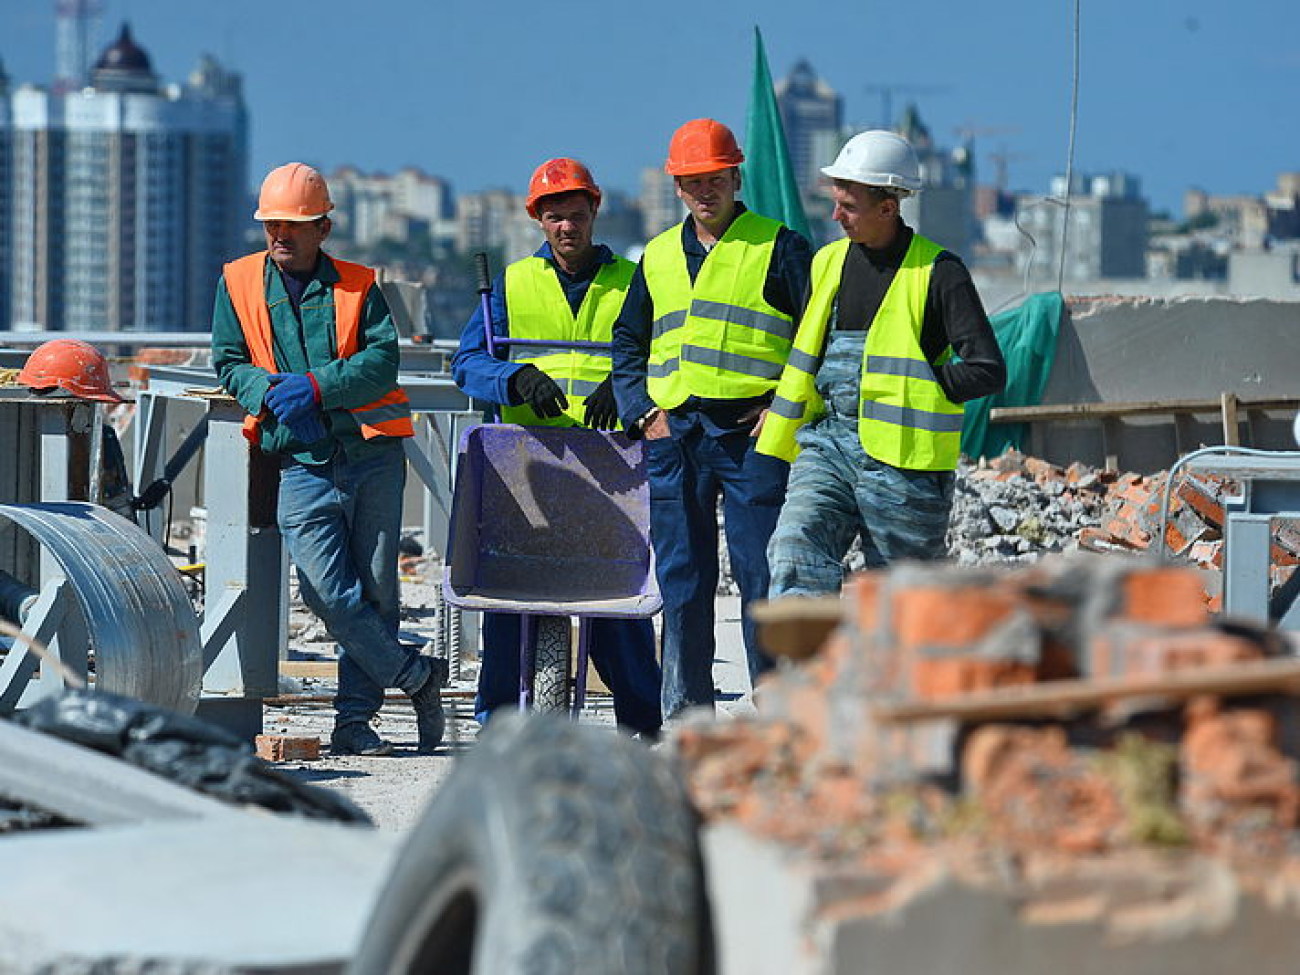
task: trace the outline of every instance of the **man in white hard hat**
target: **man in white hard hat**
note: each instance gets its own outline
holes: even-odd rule
[[[877,567],[901,559],[943,558],[963,421],[963,401],[995,393],[1005,385],[1005,363],[970,276],[960,259],[906,226],[900,214],[900,201],[921,189],[920,166],[908,141],[890,131],[874,130],[855,135],[823,173],[832,179],[833,215],[847,236],[820,249],[813,261],[811,295],[757,447],[759,451],[793,461],[786,501],[769,545],[770,597],[835,592],[843,582],[842,561],[855,536],[860,536],[868,566]]]
[[[398,384],[399,349],[396,329],[372,269],[329,257],[321,248],[331,229],[331,202],[325,181],[313,167],[291,162],[272,171],[263,182],[254,219],[262,222],[267,248],[226,265],[218,285],[212,325],[212,364],[222,384],[247,412],[244,435],[281,463],[277,522],[297,571],[303,598],[342,649],[331,748],[336,754],[385,755],[393,749],[369,724],[383,703],[385,687],[398,687],[410,696],[416,714],[419,752],[431,753],[442,741],[445,719],[440,697],[440,675],[431,660],[399,642],[399,589],[396,566],[406,461],[401,439],[413,434],[409,402]]]

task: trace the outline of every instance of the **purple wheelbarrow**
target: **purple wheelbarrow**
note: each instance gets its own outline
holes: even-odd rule
[[[447,602],[462,609],[523,614],[520,632],[520,706],[559,712],[569,707],[572,618],[578,618],[578,659],[571,709],[575,719],[584,704],[591,617],[638,618],[653,616],[661,607],[649,538],[649,493],[640,443],[622,436],[579,427],[530,427],[508,424],[487,424],[467,430],[459,446],[443,592]]]

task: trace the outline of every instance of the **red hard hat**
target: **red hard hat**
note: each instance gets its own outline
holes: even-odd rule
[[[702,118],[687,122],[676,131],[671,140],[665,170],[669,175],[676,176],[696,175],[730,168],[740,165],[745,159],[732,131],[726,126],[712,119]]]
[[[60,387],[78,398],[114,403],[122,402],[122,397],[112,389],[107,360],[94,346],[80,340],[63,338],[49,341],[37,347],[29,356],[18,377],[18,382],[34,390],[45,391]]]
[[[279,167],[269,173],[262,183],[254,219],[260,221],[285,221],[306,222],[315,220],[327,214],[334,208],[325,180],[315,169],[302,163],[294,162]]]
[[[586,192],[592,198],[593,208],[598,208],[601,201],[601,192],[587,167],[580,162],[571,158],[561,157],[546,161],[535,170],[530,180],[526,202],[526,209],[530,217],[538,219],[536,204],[542,197],[576,191]]]

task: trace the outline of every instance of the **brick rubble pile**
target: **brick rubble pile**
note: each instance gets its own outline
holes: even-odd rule
[[[1300,670],[1275,632],[1217,620],[1209,611],[1198,570],[1082,552],[1017,567],[904,566],[855,576],[846,589],[840,625],[812,658],[787,662],[759,688],[757,717],[729,723],[686,723],[672,739],[696,805],[707,824],[731,824],[789,851],[827,878],[821,918],[867,915],[896,908],[923,877],[939,873],[1026,899],[1025,917],[1051,918],[1054,884],[1065,883],[1100,918],[1135,906],[1106,892],[1151,885],[1153,908],[1187,877],[1204,877],[1208,863],[1240,892],[1276,910],[1300,911],[1300,700],[1282,689],[1300,690]]]

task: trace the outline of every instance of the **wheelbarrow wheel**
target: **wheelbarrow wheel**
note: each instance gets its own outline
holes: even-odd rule
[[[626,737],[547,715],[532,714],[495,717],[472,752],[459,762],[410,834],[379,897],[349,971],[353,975],[389,975],[435,972],[445,975],[513,975],[580,972],[613,975],[713,975],[711,931],[695,819],[679,780],[662,757]]]
[[[572,631],[570,618],[562,616],[540,616],[536,618],[535,641],[534,708],[539,711],[564,712],[569,708],[570,654]]]

